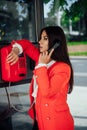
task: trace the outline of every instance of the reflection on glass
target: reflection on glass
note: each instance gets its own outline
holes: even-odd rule
[[[35,41],[35,29],[34,24],[35,26],[34,22],[35,24],[34,15],[34,9],[33,5],[34,6],[33,2],[29,1],[27,2],[23,0],[19,0],[14,2],[14,0],[13,1],[9,1],[3,0],[5,1],[0,1],[0,41],[10,41],[14,39],[19,39],[24,38],[28,39],[32,41]]]

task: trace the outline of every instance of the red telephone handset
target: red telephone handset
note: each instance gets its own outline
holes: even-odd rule
[[[5,46],[7,47],[3,47],[1,50],[1,62],[2,76],[2,80],[10,82],[16,82],[21,80],[25,78],[26,76],[27,71],[26,66],[26,58],[25,54],[21,54],[19,57],[18,63],[17,61],[14,65],[10,65],[9,62],[8,64],[6,60],[7,56],[11,50],[13,48],[10,46]]]

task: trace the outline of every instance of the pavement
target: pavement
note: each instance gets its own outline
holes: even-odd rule
[[[30,106],[29,95],[28,97],[29,84],[21,84],[23,85],[18,85],[10,87],[7,87],[8,94],[9,92],[10,94],[10,101],[9,105],[8,102],[5,88],[0,88],[0,119],[3,119],[0,122],[0,130],[31,130],[32,128],[32,121],[30,117],[28,116],[27,112]],[[78,86],[74,86],[73,92],[72,93],[68,95],[68,103],[72,114],[74,118],[75,126],[75,130],[87,130],[87,87]]]
[[[78,60],[83,59],[87,59],[87,56],[70,56],[71,61],[73,59],[80,59]]]

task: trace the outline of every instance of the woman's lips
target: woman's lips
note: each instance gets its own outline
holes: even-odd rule
[[[40,46],[40,49],[44,48]]]

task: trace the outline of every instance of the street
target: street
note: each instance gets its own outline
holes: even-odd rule
[[[74,76],[75,80],[74,78],[75,81],[74,85],[77,86],[82,86],[87,87],[87,58],[76,58],[78,59],[73,58],[72,60],[71,58],[72,65],[74,69]]]
[[[73,91],[68,97],[68,101],[70,108],[72,115],[73,113],[75,124],[75,130],[87,130],[87,59],[86,59],[80,58],[82,59],[73,59],[71,60],[74,70],[74,87]]]

